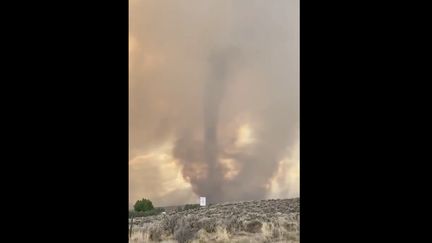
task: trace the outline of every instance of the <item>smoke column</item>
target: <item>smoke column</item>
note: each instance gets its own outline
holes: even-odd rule
[[[209,59],[210,67],[211,68],[210,73],[212,78],[207,79],[204,85],[203,113],[204,117],[204,160],[208,167],[208,180],[204,183],[208,183],[207,188],[203,193],[208,197],[209,202],[216,202],[222,193],[221,188],[222,185],[220,180],[223,178],[223,174],[219,165],[219,150],[217,133],[219,118],[219,111],[221,102],[224,94],[227,70],[228,66],[228,55],[225,50],[220,50],[212,54]]]
[[[191,188],[196,197],[206,195],[208,203],[227,201],[262,199],[268,197],[271,182],[280,168],[280,162],[289,156],[293,146],[298,143],[299,101],[298,18],[298,0],[231,0],[209,1],[193,0],[187,5],[179,1],[139,1],[131,0],[130,37],[132,50],[130,56],[130,159],[150,153],[165,143],[173,144],[169,152],[173,162],[181,172],[180,176]],[[136,163],[131,184],[135,186],[136,196],[152,191],[148,197],[161,198],[182,204],[187,192],[182,192],[174,199],[175,186],[159,194],[156,188],[138,190],[145,183],[150,163],[154,163],[143,159]],[[238,131],[244,124],[250,128],[254,140],[250,144],[238,146]],[[150,184],[163,188],[167,187],[164,180]],[[279,192],[292,187],[280,184]],[[154,180],[163,176],[155,176]]]

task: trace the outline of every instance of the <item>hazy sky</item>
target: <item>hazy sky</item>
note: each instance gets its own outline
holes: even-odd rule
[[[206,196],[210,202],[294,197],[299,195],[299,5],[297,0],[129,0],[129,205],[142,198],[149,198],[157,206],[163,206],[198,202],[199,196]]]

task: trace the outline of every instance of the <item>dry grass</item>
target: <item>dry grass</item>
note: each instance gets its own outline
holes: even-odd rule
[[[129,242],[169,242],[188,243],[211,242],[299,242],[299,198],[293,199],[267,200],[216,204],[207,207],[195,208],[183,211],[174,211],[164,215],[151,216],[135,219],[133,229],[132,236]]]

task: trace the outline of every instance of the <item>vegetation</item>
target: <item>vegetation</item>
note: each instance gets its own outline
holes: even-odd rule
[[[154,207],[151,201],[147,199],[143,199],[136,201],[136,203],[134,205],[134,210],[129,211],[129,218],[139,217],[143,217],[157,215],[165,211],[165,209],[161,207],[154,208]]]
[[[152,210],[154,209],[153,205],[151,201],[147,199],[140,199],[142,200],[138,200],[134,205],[134,210],[137,212],[143,212],[147,211]]]
[[[198,210],[194,209],[197,205],[192,204],[179,207],[182,211],[172,212],[178,207],[172,207],[166,209],[170,211],[165,217],[157,217],[138,219],[135,224],[138,229],[134,230],[131,234],[131,241],[141,238],[146,242],[155,242],[176,240],[178,243],[199,242],[285,242],[299,243],[300,199],[291,199],[266,200],[231,203],[217,204],[210,207],[203,207]]]
[[[150,216],[157,215],[165,211],[165,209],[163,208],[155,208],[150,210],[142,212],[144,211],[142,211],[136,212],[138,211],[129,211],[129,218],[141,217],[145,217]]]
[[[180,205],[177,209],[178,212],[187,210],[192,209],[198,208],[201,206],[198,204],[186,204],[186,205],[182,207]]]

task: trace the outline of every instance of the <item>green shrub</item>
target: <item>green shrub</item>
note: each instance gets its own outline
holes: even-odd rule
[[[134,205],[134,210],[137,212],[143,212],[148,211],[154,209],[153,205],[151,201],[147,199],[140,199],[142,200],[138,200]]]

